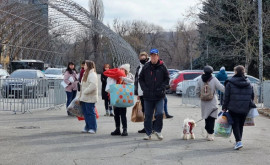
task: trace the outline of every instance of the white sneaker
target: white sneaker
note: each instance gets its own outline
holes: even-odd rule
[[[87,133],[89,131],[84,128],[81,132],[82,133]]]
[[[93,134],[97,133],[93,130],[91,128],[88,132],[88,133]]]
[[[153,133],[156,135],[159,140],[163,140],[164,137],[163,137],[161,133],[155,132]]]
[[[144,140],[151,140],[151,134],[150,136],[146,135],[143,139]]]
[[[208,134],[207,140],[209,141],[213,141],[214,139],[214,134]]]

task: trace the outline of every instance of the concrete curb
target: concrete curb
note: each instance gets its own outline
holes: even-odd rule
[[[258,112],[263,115],[270,118],[270,109],[264,108],[262,109],[258,109]]]

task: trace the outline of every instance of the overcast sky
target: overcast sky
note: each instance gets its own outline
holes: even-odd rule
[[[118,18],[121,20],[142,20],[162,26],[166,30],[173,29],[175,25],[178,20],[183,20],[183,16],[190,7],[193,6],[199,2],[199,0],[103,0],[105,15],[104,20],[104,24],[111,24],[114,18]],[[88,0],[73,0],[82,6],[88,10]]]

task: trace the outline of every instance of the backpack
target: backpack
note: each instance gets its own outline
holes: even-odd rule
[[[203,101],[210,101],[214,98],[214,94],[212,94],[212,92],[211,88],[208,83],[212,80],[212,78],[205,83],[204,84],[202,88],[201,87],[200,99]]]

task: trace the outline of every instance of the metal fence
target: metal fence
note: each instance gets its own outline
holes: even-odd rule
[[[198,106],[200,106],[200,99],[198,95],[196,95],[197,80],[189,80],[187,81],[183,81],[180,87],[182,96],[182,104]],[[267,102],[270,108],[270,98],[269,93],[267,96],[267,92],[270,92],[270,81],[266,81],[265,83],[264,81],[264,101],[263,101],[266,107]],[[255,103],[261,103],[260,98],[260,87],[259,85],[255,83],[251,83],[253,87],[255,96]],[[215,94],[219,96],[218,97],[220,100],[220,96],[218,90]]]
[[[9,78],[7,79],[0,79],[0,93],[1,91],[0,100],[0,111],[13,111],[14,113],[19,112],[25,113],[26,111],[31,112],[31,110],[43,108],[54,108],[65,103],[66,101],[66,96],[64,88],[61,85],[62,80],[54,79],[55,80],[39,79],[13,79]]]
[[[270,81],[264,81],[263,86],[263,101],[264,107],[270,108]]]

